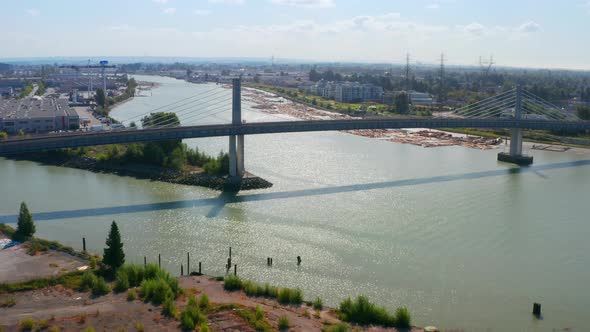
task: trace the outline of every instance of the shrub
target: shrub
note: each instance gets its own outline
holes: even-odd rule
[[[135,290],[136,289],[130,289],[127,294],[127,301],[133,301],[137,299],[137,294]]]
[[[50,323],[48,320],[44,319],[43,320],[39,320],[37,323],[36,330],[38,331],[42,331],[47,329],[50,327]]]
[[[230,291],[236,291],[242,289],[242,282],[240,278],[236,276],[232,275],[231,275],[224,279],[224,289]]]
[[[141,332],[143,332],[145,329],[143,325],[144,324],[138,323],[140,322],[136,322],[134,323],[136,330],[136,331]]]
[[[367,297],[363,296],[359,296],[354,302],[349,297],[341,303],[339,308],[342,321],[343,320],[356,323],[362,325],[368,325],[373,324],[385,326],[395,326],[395,319],[385,308],[377,306],[369,301]]]
[[[192,305],[188,305],[181,313],[181,317],[180,318],[182,327],[186,329],[193,329],[198,324],[206,322],[206,318],[199,310],[197,306]]]
[[[86,332],[95,332],[95,329],[92,327],[88,327],[83,331]]]
[[[119,293],[125,291],[130,287],[128,277],[125,271],[117,271],[116,276],[116,280],[114,290]]]
[[[209,326],[205,323],[202,323],[199,329],[199,332],[210,332]]]
[[[136,287],[140,285],[144,278],[144,268],[138,265],[131,264],[127,264],[122,266],[119,270],[127,275],[129,284],[129,287]]]
[[[199,308],[204,311],[208,311],[210,304],[210,302],[207,294],[205,293],[203,293],[200,298],[199,303]]]
[[[92,294],[95,296],[100,296],[108,294],[110,292],[110,288],[108,284],[106,282],[104,278],[100,277],[99,276],[96,283],[92,289]]]
[[[298,288],[297,289],[291,290],[290,294],[289,301],[291,304],[296,304],[298,305],[302,303],[303,301],[302,291]]]
[[[323,308],[323,302],[321,298],[320,297],[316,297],[316,298],[313,302],[313,308],[316,310],[322,310]]]
[[[171,317],[175,317],[177,313],[175,302],[172,298],[169,298],[164,302],[163,307],[163,314],[166,316]]]
[[[287,288],[281,288],[280,290],[279,288],[277,299],[279,303],[284,304],[288,304],[290,300],[291,292],[291,290]]]
[[[53,327],[49,328],[48,332],[60,332],[60,331],[59,327],[55,326],[51,326]]]
[[[290,324],[288,317],[285,315],[283,315],[279,317],[278,326],[279,330],[286,330],[289,328]]]
[[[257,321],[259,320],[263,320],[264,318],[264,312],[262,308],[258,305],[257,305],[255,309],[255,317]]]
[[[16,305],[16,299],[13,297],[11,297],[4,300],[0,303],[0,308],[6,308],[11,307]]]
[[[189,295],[188,300],[188,306],[198,307],[196,306],[198,306],[197,301],[194,295]]]
[[[158,305],[170,298],[174,298],[176,296],[166,281],[162,279],[145,279],[141,284],[141,294],[145,301],[150,301],[155,304]]]
[[[397,308],[394,315],[395,319],[395,326],[403,328],[407,328],[411,327],[411,316],[407,308],[405,307],[399,307],[401,308]]]
[[[34,256],[41,252],[46,252],[49,248],[45,245],[41,243],[34,239],[26,246],[27,252],[28,255]]]
[[[89,290],[93,289],[96,284],[98,280],[98,279],[95,274],[89,271],[86,271],[82,276],[80,284],[80,289],[83,291]]]
[[[20,330],[23,331],[32,331],[35,325],[35,320],[31,318],[25,318],[19,322]]]
[[[185,311],[182,311],[180,319],[182,328],[188,330],[192,330],[195,328],[195,324],[194,321],[190,315],[186,314],[185,315]]]
[[[90,258],[89,267],[92,269],[96,269],[97,267],[98,261],[96,257],[95,256],[91,256]]]
[[[267,283],[264,286],[264,295],[273,298],[277,298],[278,294],[278,290],[277,287],[271,286]]]
[[[301,304],[303,300],[301,290],[299,289],[282,288],[280,289],[279,289],[277,298],[280,303],[283,304]]]

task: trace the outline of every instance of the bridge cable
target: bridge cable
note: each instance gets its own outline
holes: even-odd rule
[[[144,117],[149,114],[159,110],[161,110],[185,101],[210,93],[210,92],[218,89],[218,87],[216,86],[212,88],[198,93],[189,97],[181,99],[172,103],[161,106],[148,111],[139,115],[134,116],[130,118],[122,120],[122,122]],[[225,91],[227,90],[222,90]],[[195,100],[198,101],[200,100]]]

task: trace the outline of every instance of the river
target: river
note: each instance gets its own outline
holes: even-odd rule
[[[14,222],[21,201],[26,201],[36,217],[37,235],[81,249],[81,237],[86,237],[89,251],[101,253],[110,222],[115,219],[120,226],[128,261],[142,263],[144,255],[153,263],[161,253],[163,266],[178,275],[189,251],[193,271],[201,260],[205,274],[223,275],[230,245],[241,277],[277,285],[302,288],[308,300],[320,295],[328,305],[336,306],[344,297],[365,294],[378,303],[392,309],[402,305],[408,306],[415,324],[470,331],[550,331],[572,326],[576,332],[585,329],[590,298],[589,214],[590,154],[578,152],[565,153],[534,151],[535,164],[527,169],[496,162],[497,150],[481,151],[462,147],[424,148],[334,132],[246,136],[246,168],[275,184],[271,189],[240,193],[234,196],[200,188],[36,164],[31,162],[0,159],[0,222]],[[199,85],[162,77],[136,77],[162,84],[149,97],[138,97],[118,107],[112,114],[117,119],[127,119],[207,90],[222,99],[203,101],[199,111],[214,117],[191,120],[188,111],[180,115],[182,123],[211,123],[230,122],[231,110],[217,113],[217,105],[229,105],[230,91],[211,84]],[[214,154],[227,147],[227,138],[186,140],[188,144]],[[244,117],[248,122],[276,120],[277,116],[263,113],[244,104]],[[533,302],[541,302],[545,319],[537,320],[531,316]],[[273,268],[266,267],[266,257],[273,257]],[[296,256],[302,256],[302,266],[296,266]]]

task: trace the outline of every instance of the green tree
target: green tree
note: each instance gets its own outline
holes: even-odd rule
[[[121,238],[118,227],[115,221],[112,221],[111,227],[106,243],[107,247],[104,249],[103,262],[114,270],[115,270],[124,264],[125,260],[125,255],[123,249],[123,243],[121,242]]]
[[[106,105],[106,97],[105,92],[102,88],[98,88],[96,91],[95,100],[98,106],[101,106],[103,109]]]
[[[405,93],[401,93],[396,96],[394,101],[395,105],[396,112],[400,114],[407,114],[409,111],[409,99],[407,94]]]
[[[24,241],[29,239],[35,234],[36,228],[31,214],[29,211],[27,206],[25,202],[22,202],[20,208],[18,219],[16,232],[14,234],[13,239],[19,241]]]
[[[585,120],[590,120],[590,106],[578,106],[577,109],[577,114],[580,119]]]
[[[1,133],[0,131],[0,141],[2,141],[8,139],[8,134],[6,132],[2,131]]]

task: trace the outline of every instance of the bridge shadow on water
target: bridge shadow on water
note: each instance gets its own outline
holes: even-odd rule
[[[506,169],[475,172],[469,173],[389,181],[307,189],[268,193],[258,193],[238,195],[231,193],[221,193],[218,197],[190,200],[108,207],[58,211],[34,213],[33,216],[36,221],[42,221],[77,218],[136,213],[152,211],[169,210],[202,207],[212,207],[206,216],[210,218],[217,216],[227,204],[245,202],[267,201],[268,200],[315,196],[388,188],[410,186],[466,180],[471,180],[491,177],[506,176],[525,173],[533,173],[547,179],[542,171],[589,166],[590,160],[575,161]],[[1,215],[0,223],[14,223],[17,219],[17,215]]]

